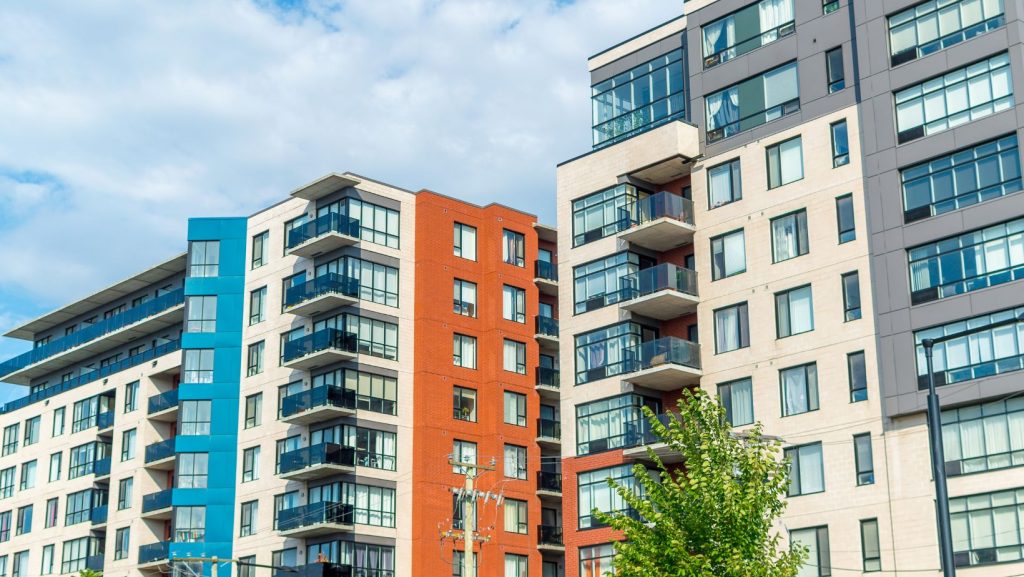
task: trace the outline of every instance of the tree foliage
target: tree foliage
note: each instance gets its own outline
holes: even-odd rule
[[[102,577],[102,572],[91,569],[86,568],[79,571],[78,577]]]
[[[683,466],[670,471],[649,446],[648,455],[660,472],[660,481],[641,464],[634,465],[634,472],[639,492],[609,479],[609,483],[639,515],[639,520],[622,513],[606,514],[594,511],[599,520],[624,533],[625,541],[616,544],[615,577],[796,577],[807,552],[801,545],[786,550],[773,526],[786,507],[784,496],[788,483],[788,464],[779,458],[779,442],[763,439],[760,422],[741,438],[734,435],[719,404],[702,391],[694,393],[686,390],[678,403],[679,413],[663,425],[647,407],[643,408],[656,437],[683,458]]]

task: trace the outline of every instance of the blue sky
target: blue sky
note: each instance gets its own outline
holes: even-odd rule
[[[330,171],[353,171],[413,190],[424,188],[476,202],[501,202],[535,212],[546,222],[554,222],[554,164],[587,151],[591,140],[587,56],[680,14],[682,0],[242,0],[133,3],[99,0],[81,3],[38,0],[5,4],[0,21],[0,160],[0,329],[5,330],[184,250],[184,232],[188,216],[246,215],[281,199],[287,192]],[[0,360],[26,350],[26,344],[0,337]],[[19,392],[0,385],[0,403]]]

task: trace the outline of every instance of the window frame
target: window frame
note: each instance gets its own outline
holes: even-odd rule
[[[773,190],[792,183],[801,181],[805,178],[804,163],[802,144],[802,135],[798,135],[784,139],[766,146],[765,150],[767,185],[767,190]],[[795,140],[799,145],[799,165],[800,169],[799,176],[795,178],[790,175],[791,180],[785,180],[783,174],[783,162],[782,158],[783,146],[793,143]],[[772,185],[773,177],[772,172],[774,168],[777,172],[776,177],[777,183]],[[775,160],[777,160],[777,167],[773,160],[773,151],[775,151]]]

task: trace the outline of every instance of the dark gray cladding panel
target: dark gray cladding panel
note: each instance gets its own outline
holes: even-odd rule
[[[682,46],[682,34],[674,34],[668,37],[640,49],[591,72],[591,85],[597,84],[649,61],[678,49]]]

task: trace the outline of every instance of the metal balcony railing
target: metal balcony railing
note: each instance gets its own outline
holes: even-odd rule
[[[541,316],[536,316],[536,330],[537,334],[558,338],[559,334],[559,324],[557,319],[551,317]]]
[[[284,348],[283,361],[288,362],[323,350],[334,349],[352,353],[357,353],[357,337],[355,333],[347,332],[336,329],[323,329],[312,334],[304,336],[286,343]]]
[[[327,294],[337,294],[358,299],[360,286],[358,279],[333,273],[328,273],[296,286],[291,287],[286,290],[284,303],[286,307],[291,307]]]
[[[538,525],[538,544],[545,545],[564,546],[562,526],[545,525]]]
[[[277,515],[277,531],[286,531],[314,525],[329,524],[349,525],[353,523],[354,517],[354,506],[347,504],[332,502],[319,502],[280,511]]]
[[[558,280],[557,267],[554,263],[539,260],[535,262],[535,277],[555,282]]]
[[[356,391],[338,386],[324,385],[285,397],[281,402],[282,417],[288,417],[320,407],[330,406],[344,409],[355,410],[356,406]]]
[[[174,456],[175,452],[175,439],[174,438],[154,443],[145,447],[145,463],[150,463],[162,460],[166,458]]]
[[[142,509],[143,513],[148,513],[168,508],[172,506],[172,501],[173,489],[168,488],[154,493],[150,493],[143,496]]]
[[[653,444],[661,441],[651,429],[651,423],[646,417],[625,423],[625,431],[622,440],[622,448],[629,448]],[[667,426],[673,418],[671,414],[661,414],[656,416],[660,423]]]
[[[538,418],[537,423],[538,431],[537,433],[538,437],[543,437],[556,439],[560,439],[561,435],[560,425],[560,421],[551,419]]]
[[[173,389],[166,392],[151,396],[148,400],[148,414],[154,414],[169,409],[178,405],[178,389]]]
[[[160,542],[142,545],[139,548],[138,564],[144,564],[168,559],[170,541],[160,541]]]
[[[700,350],[698,344],[676,337],[663,337],[658,339],[651,340],[629,350],[632,360],[626,362],[626,372],[633,372],[667,364],[673,364],[700,370]]]
[[[351,566],[324,562],[326,563],[311,563],[294,567],[281,568],[277,568],[272,572],[273,577],[369,577],[371,574],[363,570],[359,573],[354,573]],[[378,570],[369,570],[373,572],[373,577],[376,577]]]
[[[677,266],[670,263],[663,263],[620,278],[621,300],[630,300],[658,292],[662,290],[672,290],[697,297],[697,276],[695,271]]]
[[[544,471],[539,471],[537,474],[537,490],[556,492],[560,493],[562,490],[562,474],[560,473]]]
[[[356,238],[360,237],[360,225],[359,220],[337,213],[332,212],[292,229],[288,234],[287,243],[287,248],[292,249],[310,240],[332,232]]]
[[[625,230],[631,227],[638,226],[662,218],[670,218],[692,226],[694,222],[694,210],[692,201],[681,196],[663,191],[627,204],[620,211],[620,229]]]
[[[334,465],[355,467],[355,449],[332,443],[322,443],[316,445],[282,453],[279,459],[278,468],[278,474],[286,474],[320,465]]]
[[[538,367],[536,370],[536,384],[542,386],[546,386],[554,388],[559,388],[559,370],[557,369],[545,367]]]

